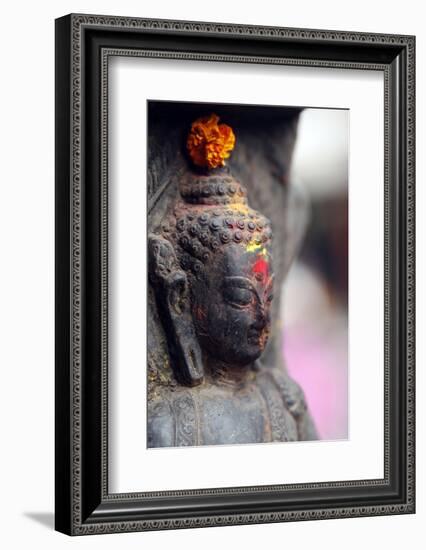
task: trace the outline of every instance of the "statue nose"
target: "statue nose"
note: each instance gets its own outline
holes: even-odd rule
[[[254,326],[257,330],[261,330],[265,328],[268,322],[268,317],[262,304],[258,304],[258,306],[256,309],[256,314]]]

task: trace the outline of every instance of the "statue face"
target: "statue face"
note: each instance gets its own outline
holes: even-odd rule
[[[206,269],[206,281],[197,281],[192,290],[192,310],[196,331],[202,348],[211,356],[233,365],[246,365],[259,358],[267,343],[270,327],[270,310],[273,294],[273,270],[270,249],[262,245],[252,245],[232,244],[217,252]]]

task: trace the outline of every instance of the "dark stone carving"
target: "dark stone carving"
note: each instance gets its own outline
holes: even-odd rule
[[[272,117],[268,110],[257,109],[254,126],[247,125],[245,117],[234,108],[232,113],[236,120],[238,146],[232,162],[227,166],[211,169],[190,166],[180,145],[184,141],[177,129],[188,130],[188,124],[182,124],[172,106],[164,104],[156,110],[155,103],[150,112],[151,128],[149,157],[150,205],[148,249],[150,287],[149,294],[148,367],[148,443],[150,447],[290,441],[316,438],[315,428],[309,415],[301,389],[287,374],[277,351],[279,344],[279,297],[281,284],[299,242],[305,218],[305,211],[289,192],[288,172],[297,121],[298,110],[279,110],[280,117]],[[300,215],[297,223],[289,223],[288,207],[290,203]],[[248,196],[259,207],[255,210],[249,205]],[[179,154],[173,159],[170,153],[174,146]]]

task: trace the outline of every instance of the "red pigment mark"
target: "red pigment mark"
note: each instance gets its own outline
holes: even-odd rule
[[[261,274],[264,279],[268,274],[269,269],[269,265],[267,261],[263,258],[259,258],[255,263],[252,268],[252,272],[255,274]]]
[[[205,312],[200,306],[196,307],[194,311],[195,315],[196,318],[201,321],[205,319],[206,318],[206,314]]]

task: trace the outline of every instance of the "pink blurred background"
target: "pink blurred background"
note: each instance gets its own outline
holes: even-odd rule
[[[301,115],[292,169],[292,183],[309,196],[310,212],[305,239],[284,285],[282,310],[283,326],[283,352],[289,373],[303,389],[320,438],[325,440],[344,439],[348,438],[348,149],[349,111],[328,109],[306,109]]]

